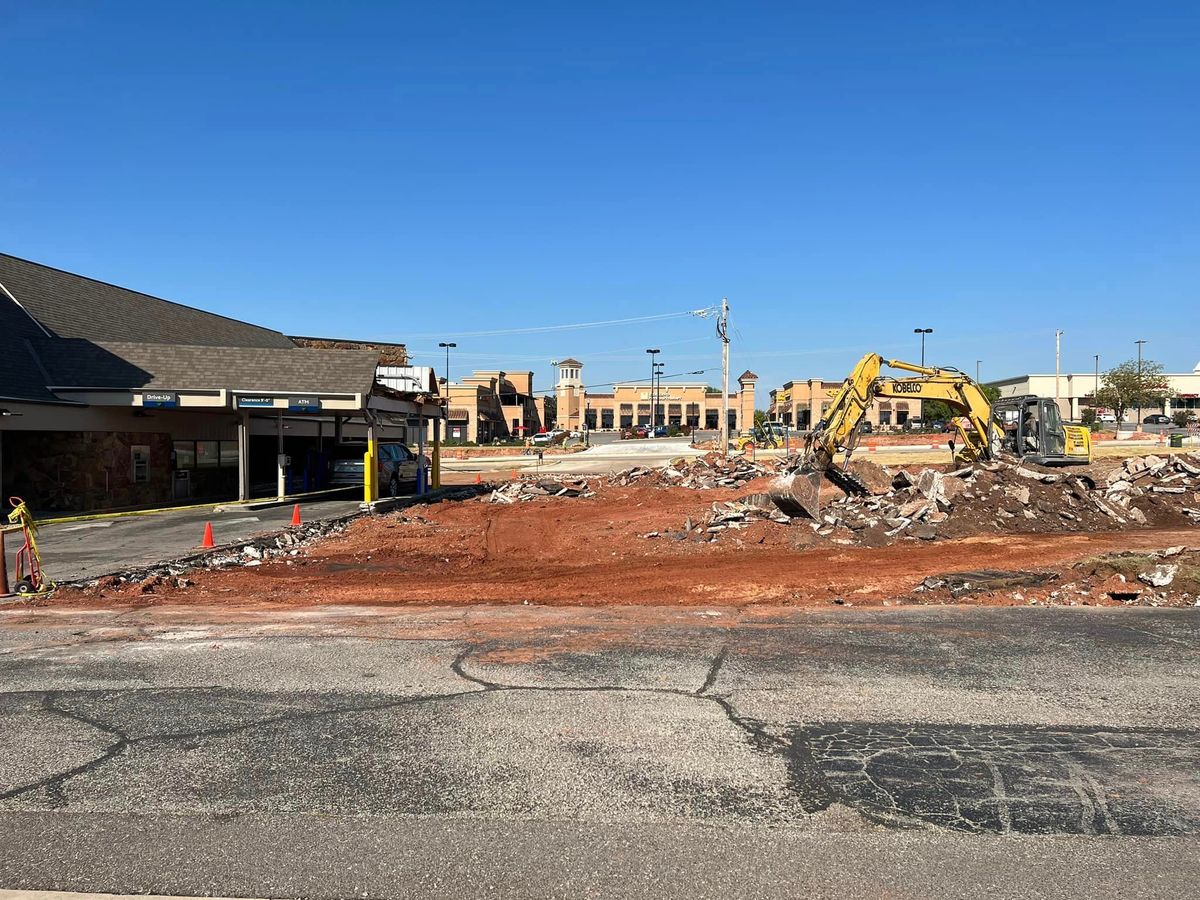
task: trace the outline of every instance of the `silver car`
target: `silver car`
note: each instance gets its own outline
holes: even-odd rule
[[[420,463],[416,455],[402,442],[380,442],[377,463],[377,476],[381,495],[398,496],[404,491],[415,491]],[[362,486],[364,482],[364,464],[365,444],[356,455],[358,447],[347,448],[347,455],[334,461],[332,467],[331,486],[337,487],[350,486]]]

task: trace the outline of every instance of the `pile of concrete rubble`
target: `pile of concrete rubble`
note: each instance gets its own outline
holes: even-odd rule
[[[192,571],[241,567],[250,568],[260,566],[269,559],[297,557],[303,547],[317,540],[342,533],[352,519],[357,518],[359,513],[342,517],[322,520],[205,551],[184,556],[163,563],[130,569],[96,578],[85,579],[63,585],[97,591],[133,589],[140,593],[153,593],[156,588],[165,586],[184,588],[193,584],[185,575]]]
[[[516,502],[526,502],[547,497],[588,498],[596,495],[586,481],[560,476],[543,476],[538,478],[512,481],[492,490],[489,496],[483,498],[486,502],[510,504]]]
[[[1157,550],[1111,553],[1077,562],[1066,573],[986,570],[956,572],[926,577],[914,589],[913,594],[933,595],[955,603],[965,596],[982,594],[1031,605],[1064,605],[1068,606],[1116,603],[1127,605],[1184,607],[1200,605],[1200,549],[1174,546]]]
[[[666,487],[680,487],[696,490],[740,487],[755,479],[776,473],[775,461],[764,463],[751,461],[743,456],[722,457],[717,453],[710,453],[690,460],[682,458],[675,460],[668,466],[656,468],[639,466],[616,473],[608,478],[609,485],[625,487],[635,483]]]
[[[1090,474],[1069,469],[1044,469],[1001,460],[963,467],[947,473],[928,468],[915,473],[902,470],[895,473],[868,463],[856,463],[860,475],[873,468],[873,476],[861,479],[873,489],[868,496],[844,496],[823,505],[819,520],[793,519],[782,513],[766,494],[756,494],[731,502],[714,504],[702,526],[711,535],[746,528],[757,521],[806,524],[819,535],[844,543],[883,544],[902,537],[930,540],[990,532],[1032,532],[1106,530],[1126,525],[1200,523],[1200,457],[1189,454],[1166,457],[1149,456],[1128,459],[1099,486]]]

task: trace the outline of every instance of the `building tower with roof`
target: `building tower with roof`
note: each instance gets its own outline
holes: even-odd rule
[[[578,430],[583,427],[584,410],[586,402],[586,390],[581,375],[583,363],[571,357],[567,357],[558,363],[559,376],[556,385],[556,427],[569,431]]]

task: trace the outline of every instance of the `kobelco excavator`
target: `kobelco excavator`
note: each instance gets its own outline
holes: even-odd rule
[[[848,470],[868,409],[878,399],[939,400],[956,411],[957,438],[953,445],[956,459],[964,461],[993,458],[1003,451],[1042,465],[1088,464],[1091,460],[1090,432],[1084,427],[1063,425],[1055,400],[1028,396],[1008,398],[991,403],[979,385],[958,369],[922,366],[869,353],[859,361],[813,429],[804,435],[804,448],[793,471],[776,479],[769,490],[774,503],[788,515],[819,517],[819,491],[823,477],[852,495],[870,493],[864,484]],[[884,367],[916,373],[914,377],[891,377],[880,374]],[[834,463],[837,452],[845,453],[840,465]]]

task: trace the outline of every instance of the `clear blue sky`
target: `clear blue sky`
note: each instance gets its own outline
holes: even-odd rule
[[[669,372],[719,366],[711,324],[690,318],[549,334],[455,337],[455,333],[615,319],[707,307],[728,294],[733,308],[733,374],[753,367],[768,388],[790,378],[839,377],[867,349],[912,359],[920,353],[912,328],[933,326],[929,360],[997,377],[1054,369],[1054,328],[1064,328],[1064,370],[1088,370],[1133,356],[1136,337],[1170,370],[1190,370],[1200,357],[1200,115],[1200,3],[1070,2],[505,3],[72,3],[0,1],[0,66],[5,129],[0,145],[0,250],[295,333],[406,340],[420,362],[441,365],[438,338],[458,340],[454,368],[534,368],[544,386],[552,357],[579,356],[591,383],[643,374],[646,346],[662,346]]]

